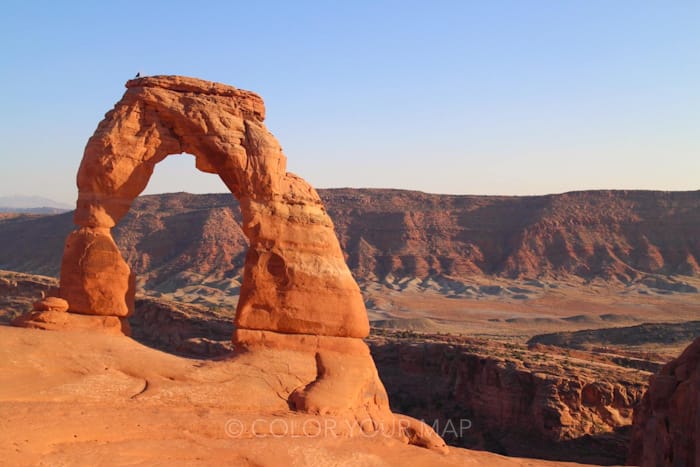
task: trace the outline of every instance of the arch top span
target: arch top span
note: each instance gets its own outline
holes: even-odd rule
[[[240,203],[243,219],[243,231],[250,241],[236,319],[236,329],[343,337],[365,337],[370,329],[360,291],[346,264],[331,222],[316,191],[300,177],[286,172],[286,159],[278,142],[263,124],[265,113],[264,102],[257,94],[222,84],[179,76],[154,76],[127,81],[125,94],[100,123],[87,144],[77,177],[79,193],[74,219],[79,228],[67,238],[62,264],[60,293],[74,313],[126,317],[133,308],[133,287],[130,272],[110,234],[110,230],[127,212],[132,202],[145,188],[157,163],[169,155],[185,152],[195,156],[197,169],[217,174]]]
[[[176,92],[215,96],[233,99],[240,112],[239,116],[249,120],[256,120],[261,123],[265,120],[265,107],[263,99],[257,94],[251,91],[243,90],[230,85],[182,76],[169,76],[157,75],[138,78],[127,81],[125,87],[129,89],[136,88],[156,88]]]
[[[79,226],[102,227],[113,227],[128,210],[130,204],[145,188],[156,164],[169,155],[186,152],[195,155],[197,168],[205,172],[218,174],[230,191],[238,198],[269,199],[281,193],[286,172],[286,160],[277,141],[264,126],[265,108],[262,98],[253,92],[241,90],[232,86],[180,76],[156,76],[136,79],[126,82],[127,90],[119,102],[106,115],[87,144],[77,177],[79,193],[75,221]]]

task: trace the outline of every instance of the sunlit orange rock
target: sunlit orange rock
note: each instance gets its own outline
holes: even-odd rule
[[[396,418],[390,410],[386,394],[366,344],[361,339],[369,334],[369,323],[360,290],[347,267],[332,223],[316,191],[300,177],[286,172],[286,159],[276,139],[263,124],[265,109],[262,99],[254,93],[211,82],[176,76],[159,76],[130,80],[123,98],[106,115],[87,144],[77,177],[79,193],[74,220],[79,227],[66,240],[61,269],[59,296],[68,303],[68,312],[38,311],[18,323],[46,329],[97,328],[128,333],[125,318],[133,311],[134,293],[133,278],[109,232],[128,211],[133,200],[145,189],[156,164],[171,154],[189,153],[195,156],[197,169],[218,175],[239,202],[243,219],[242,229],[249,242],[235,324],[237,329],[233,339],[241,358],[252,358],[259,366],[278,358],[296,358],[311,374],[297,376],[299,385],[289,389],[289,407],[298,411],[345,417],[361,425],[364,432],[385,431],[404,441],[444,451],[445,442],[428,427],[415,420]]]
[[[36,311],[47,311],[66,312],[69,306],[67,301],[63,299],[57,297],[49,296],[33,304],[33,309]]]
[[[122,257],[107,227],[83,227],[71,233],[66,240],[61,268],[60,296],[68,302],[70,312],[91,315],[97,315],[125,317],[133,313],[134,293],[129,267]]]
[[[79,194],[74,221],[82,228],[70,235],[66,244],[61,275],[61,296],[69,302],[71,312],[121,316],[129,314],[134,292],[129,286],[129,270],[118,256],[108,231],[127,213],[131,203],[145,188],[156,164],[169,155],[184,152],[194,154],[199,170],[218,174],[240,203],[243,216],[243,229],[250,242],[236,323],[239,328],[352,337],[365,337],[369,326],[360,292],[346,265],[331,222],[316,191],[302,179],[286,172],[286,159],[277,141],[263,125],[265,110],[262,99],[254,93],[223,85],[190,78],[161,76],[129,80],[125,95],[106,116],[88,142],[77,178]]]

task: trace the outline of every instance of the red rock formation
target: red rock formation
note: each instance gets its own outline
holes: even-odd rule
[[[37,311],[49,311],[64,312],[68,311],[69,306],[67,301],[63,299],[56,297],[50,296],[37,302],[33,304],[33,309]]]
[[[488,341],[432,336],[436,341],[420,341],[382,337],[369,338],[372,354],[388,390],[393,409],[424,420],[437,421],[443,428],[449,423],[459,426],[460,420],[467,419],[472,427],[461,433],[443,433],[450,443],[470,448],[481,448],[510,455],[597,463],[624,462],[626,441],[614,432],[631,424],[634,406],[641,397],[645,387],[637,371],[587,361],[570,364],[567,357],[541,353]],[[596,452],[595,445],[605,445],[611,452]],[[439,339],[449,339],[450,343],[440,342]]]
[[[363,278],[383,278],[388,274],[398,277],[424,277],[438,274],[461,277],[478,274],[512,277],[545,277],[574,275],[586,278],[600,277],[625,282],[642,277],[646,273],[697,275],[700,256],[700,243],[695,233],[700,222],[700,192],[606,191],[574,192],[554,195],[511,197],[438,195],[398,190],[361,190],[341,189],[321,192],[338,231],[350,265],[357,276]]]
[[[133,290],[128,269],[111,237],[110,230],[127,212],[131,203],[145,187],[156,164],[170,154],[187,152],[195,155],[199,170],[217,173],[240,202],[244,232],[250,242],[236,320],[239,328],[278,332],[353,337],[364,337],[368,331],[368,323],[359,290],[346,266],[331,223],[315,190],[300,178],[285,171],[285,158],[278,143],[263,125],[264,106],[260,96],[228,86],[180,77],[150,77],[130,81],[124,96],[106,116],[88,143],[78,174],[79,197],[74,218],[80,228],[67,239],[61,270],[61,296],[70,303],[70,312],[91,315],[127,316],[133,309]]]
[[[123,259],[111,235],[108,227],[83,227],[70,234],[66,240],[61,270],[61,282],[59,294],[68,302],[70,312],[88,315],[95,315],[125,317],[133,312],[134,286],[129,284],[133,282],[129,267]]]
[[[390,274],[394,279],[437,276],[471,280],[476,276],[517,276],[567,279],[572,276],[626,283],[641,281],[648,275],[700,275],[700,242],[696,233],[700,227],[700,192],[593,191],[544,196],[514,197],[436,195],[402,190],[356,189],[317,190],[332,219],[349,266],[356,278],[365,281],[383,280]],[[238,206],[228,194],[196,195],[178,193],[139,197],[123,220],[113,230],[114,237],[128,264],[136,271],[138,286],[163,291],[172,291],[173,278],[184,271],[221,279],[241,275],[248,242],[239,225],[242,220]],[[71,229],[67,215],[35,218],[24,216],[0,222],[0,264],[7,268],[52,276],[58,273],[60,244]],[[664,286],[680,287],[672,282]]]
[[[92,332],[99,332],[116,335],[131,335],[131,330],[128,321],[115,316],[86,315],[75,313],[71,313],[54,310],[37,310],[23,315],[12,321],[12,324],[16,326],[50,330],[72,330]]]
[[[634,413],[633,433],[628,460],[628,465],[639,465],[643,467],[660,466],[674,466],[695,467],[700,466],[700,336],[677,358],[666,364],[658,374],[651,377],[649,388]]]
[[[156,76],[128,81],[125,95],[106,116],[88,142],[77,176],[79,195],[73,221],[80,227],[67,237],[62,263],[59,296],[68,303],[68,312],[38,311],[17,322],[21,325],[50,328],[100,328],[129,332],[125,319],[134,310],[134,280],[111,235],[111,230],[127,213],[134,199],[145,189],[156,164],[169,155],[185,152],[195,155],[197,169],[218,175],[240,203],[243,232],[249,241],[235,322],[237,329],[232,339],[240,352],[294,351],[317,368],[313,380],[305,381],[290,394],[289,404],[298,411],[344,416],[371,424],[362,430],[391,429],[395,419],[366,344],[361,339],[369,334],[369,324],[361,293],[346,264],[331,221],[316,191],[300,177],[286,172],[286,161],[279,144],[264,126],[265,107],[258,95],[221,84],[177,76]],[[443,450],[444,442],[427,427],[416,437],[416,421],[396,433],[396,438]]]

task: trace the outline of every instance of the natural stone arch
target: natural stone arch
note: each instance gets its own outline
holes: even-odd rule
[[[250,241],[236,319],[237,329],[265,330],[291,334],[361,337],[368,335],[369,326],[361,295],[346,265],[331,222],[316,191],[301,178],[286,172],[286,159],[277,141],[263,124],[265,111],[262,99],[254,93],[215,83],[181,77],[150,77],[128,81],[125,95],[106,116],[88,142],[77,176],[79,195],[74,220],[79,227],[67,240],[61,270],[60,296],[68,301],[71,313],[126,317],[133,309],[133,281],[109,231],[128,211],[132,201],[145,189],[156,164],[169,155],[186,152],[195,156],[197,169],[218,175],[240,203],[244,232]]]
[[[445,452],[445,442],[428,426],[414,419],[391,414],[387,397],[368,348],[361,339],[369,334],[369,324],[360,291],[347,267],[332,224],[316,191],[301,178],[286,172],[286,160],[276,139],[264,128],[264,102],[256,94],[220,84],[178,76],[155,76],[128,81],[125,95],[106,116],[88,142],[77,176],[79,195],[74,220],[78,227],[66,240],[57,297],[49,297],[35,304],[35,311],[17,320],[15,324],[37,328],[97,330],[129,334],[126,318],[133,309],[134,280],[111,235],[111,228],[127,213],[132,201],[144,190],[156,164],[169,155],[185,152],[195,155],[198,169],[217,174],[238,200],[243,217],[242,228],[250,243],[246,258],[233,340],[239,351],[233,360],[279,372],[279,361],[286,363],[286,371],[292,371],[300,385],[278,392],[293,410],[335,417],[333,425],[346,428],[342,435],[378,433]]]

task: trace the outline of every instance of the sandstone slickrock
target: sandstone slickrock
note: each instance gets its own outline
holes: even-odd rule
[[[650,385],[639,406],[635,409],[632,440],[628,460],[628,465],[639,465],[643,467],[662,466],[674,466],[695,467],[700,466],[700,336],[682,352],[678,358],[666,364],[658,374],[651,377]]]
[[[193,465],[278,466],[485,466],[496,467],[575,466],[567,463],[508,458],[491,453],[452,448],[446,455],[427,449],[419,449],[383,435],[352,436],[350,429],[357,431],[357,426],[347,426],[344,419],[289,412],[284,395],[298,384],[298,378],[314,371],[313,367],[297,359],[292,351],[269,351],[278,358],[261,366],[263,355],[243,355],[241,359],[190,360],[151,349],[123,336],[107,336],[94,333],[54,333],[0,326],[0,457],[3,465],[158,465],[189,466]],[[416,422],[398,417],[409,435],[422,429]],[[256,410],[251,410],[253,400],[257,400]]]
[[[286,159],[276,138],[264,127],[265,107],[259,95],[225,85],[181,76],[155,76],[128,81],[122,99],[109,111],[87,143],[77,177],[79,195],[73,221],[79,226],[66,239],[61,269],[59,297],[68,302],[68,313],[36,311],[16,322],[21,325],[48,328],[88,328],[104,326],[109,332],[119,328],[128,334],[127,318],[134,310],[135,280],[112,237],[111,230],[125,215],[136,197],[144,190],[157,164],[171,154],[188,153],[194,155],[198,170],[217,174],[239,202],[242,216],[242,229],[249,242],[235,321],[234,343],[241,353],[258,354],[274,349],[292,350],[316,372],[310,380],[304,380],[289,396],[289,405],[298,411],[346,417],[362,424],[363,430],[391,429],[397,420],[390,411],[387,396],[363,338],[369,334],[369,323],[360,290],[347,266],[332,223],[317,192],[301,178],[286,171]],[[398,439],[444,451],[445,443],[429,428],[415,421],[395,432]]]

